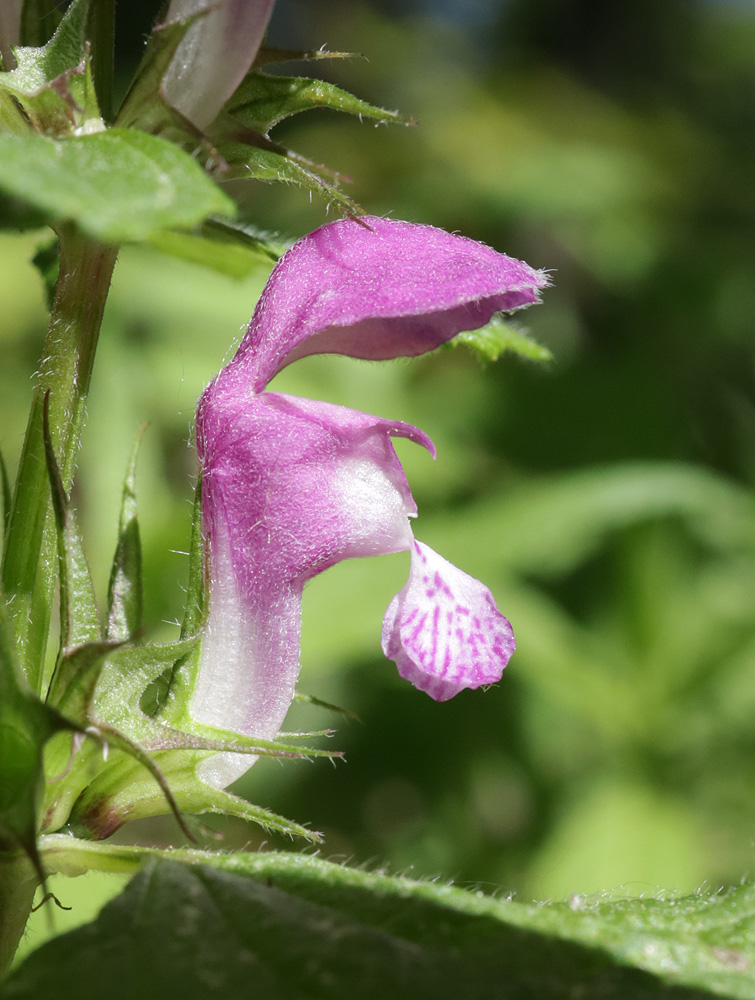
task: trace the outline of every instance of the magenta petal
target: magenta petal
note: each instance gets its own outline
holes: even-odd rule
[[[385,655],[396,663],[399,674],[437,701],[446,701],[465,688],[475,688],[498,681],[515,648],[515,640],[510,623],[498,610],[490,591],[479,581],[458,569],[427,546],[415,541],[413,545],[410,576],[406,585],[390,604],[384,619],[382,645]]]
[[[259,586],[299,585],[344,558],[404,551],[413,540],[407,518],[417,511],[400,463],[391,442],[391,436],[404,436],[433,448],[429,440],[416,428],[333,405],[270,392],[254,396],[227,378],[205,391],[197,416],[197,440],[203,471],[203,516],[211,552],[217,525],[228,533],[235,572],[242,590],[256,596]]]
[[[279,370],[296,359],[313,353],[335,353],[375,360],[418,355],[433,349],[458,333],[483,327],[496,312],[513,310],[538,301],[538,290],[549,284],[546,274],[477,242],[430,226],[367,216],[359,220],[346,219],[331,223],[302,238],[282,257],[270,277],[233,364],[242,364],[255,391],[261,391]]]
[[[211,385],[203,396],[197,416],[197,438],[203,473],[203,511],[209,583],[209,613],[190,711],[197,722],[271,740],[278,732],[292,699],[299,669],[300,605],[306,580],[344,558],[403,551],[413,543],[408,518],[417,511],[390,437],[404,436],[432,449],[432,443],[416,428],[333,405],[274,393],[250,394],[242,381],[231,377]],[[234,759],[221,755],[202,768],[204,780],[219,786],[229,783],[251,764],[249,758]]]

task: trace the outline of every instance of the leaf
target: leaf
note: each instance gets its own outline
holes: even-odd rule
[[[260,229],[251,223],[211,217],[202,224],[201,231],[205,237],[218,241],[239,244],[275,263],[291,245],[291,241],[284,241],[276,234]]]
[[[43,783],[43,751],[46,741],[56,732],[71,727],[51,708],[40,701],[26,686],[19,666],[12,626],[10,622],[4,597],[0,591],[0,851],[22,847],[31,859],[41,880],[43,875],[36,848],[37,810]]]
[[[464,546],[484,550],[484,542],[494,522],[501,538],[495,550],[496,565],[504,564],[520,572],[551,576],[569,572],[596,552],[610,533],[656,517],[681,517],[697,538],[707,545],[731,551],[755,548],[755,505],[751,494],[737,484],[700,467],[670,462],[635,462],[586,468],[526,484],[517,489],[494,495],[487,504],[481,504],[468,510]]]
[[[361,721],[356,713],[351,710],[337,706],[313,696],[295,692],[294,699],[299,702],[312,705],[319,708],[343,715],[354,720]]]
[[[110,122],[112,118],[112,97],[114,65],[115,0],[97,0],[90,11],[88,22],[88,33],[91,42],[94,84],[91,92],[96,95],[104,120]]]
[[[462,345],[468,347],[484,362],[497,361],[504,352],[514,353],[525,359],[542,363],[553,361],[553,356],[549,349],[536,342],[528,333],[513,326],[499,316],[495,316],[488,324],[476,330],[460,333],[444,346],[453,348]]]
[[[226,222],[219,219],[208,219],[202,224],[198,233],[171,232],[165,231],[155,234],[150,241],[151,245],[164,253],[205,266],[238,279],[245,277],[262,266],[268,266],[279,258],[285,250],[284,246],[267,234],[257,232],[253,226]]]
[[[665,900],[583,900],[551,905],[525,904],[450,887],[369,873],[294,854],[214,855],[196,851],[152,852],[185,862],[151,861],[92,923],[44,944],[8,979],[2,1000],[23,1000],[54,994],[57,1000],[96,1000],[107,982],[109,1000],[124,1000],[148,992],[165,1000],[193,1000],[211,994],[233,1000],[254,996],[292,1000],[351,1000],[357,994],[365,1000],[431,997],[435,1000],[570,1000],[575,997],[612,1000],[743,998],[755,996],[755,980],[750,943],[755,929],[755,893],[750,885],[725,893]],[[44,858],[50,870],[74,870],[78,852],[92,865],[115,871],[132,871],[147,853],[144,849],[79,843],[47,837]]]
[[[288,117],[313,108],[327,108],[377,120],[381,122],[397,122],[408,125],[414,123],[395,112],[379,108],[359,99],[346,91],[326,81],[310,78],[273,76],[258,72],[251,72],[243,81],[225,106],[226,112],[244,125],[265,135],[278,123]]]
[[[0,88],[13,95],[22,107],[34,129],[49,136],[71,134],[78,128],[91,130],[91,122],[101,126],[99,110],[95,93],[88,47],[87,34],[91,0],[77,0],[69,8],[53,36],[47,44],[38,47],[20,46],[14,49],[17,66],[13,71],[0,75]],[[26,11],[24,19],[28,26],[29,15]],[[95,7],[103,6],[100,0]]]
[[[195,140],[202,134],[173,109],[167,106],[161,95],[161,83],[184,36],[189,29],[207,11],[201,11],[181,21],[156,26],[149,37],[145,51],[130,88],[116,117],[116,124],[121,128],[136,127],[151,131],[159,131],[169,124],[175,125],[187,136]]]
[[[62,653],[73,647],[100,639],[100,624],[93,582],[83,549],[83,544],[63,486],[50,435],[49,418],[49,390],[44,396],[43,427],[45,455],[52,494],[52,502],[56,525],[60,590],[60,648]]]
[[[144,620],[142,564],[142,553],[135,488],[136,460],[146,424],[140,430],[133,448],[123,487],[117,544],[108,584],[108,607],[107,638],[118,642],[130,640],[143,628]]]
[[[10,482],[4,456],[0,450],[0,495],[2,498],[2,504],[3,516],[2,520],[3,530],[3,542],[7,533],[11,507],[12,500]]]
[[[66,649],[58,659],[49,690],[47,699],[50,704],[56,707],[68,718],[85,727],[90,722],[92,702],[97,683],[106,663],[107,656],[119,648],[119,644],[104,640],[88,642],[76,647]]]
[[[0,132],[10,132],[20,134],[26,134],[29,130],[29,124],[23,113],[11,94],[3,90],[0,85]],[[0,214],[5,214],[1,210]],[[0,207],[2,202],[0,199]]]
[[[61,76],[67,71],[79,66],[85,55],[87,21],[92,0],[74,0],[65,14],[49,42],[38,46],[28,45],[16,47],[14,51],[18,68],[7,74],[8,81],[22,93],[33,94]],[[44,33],[47,29],[42,20],[46,12],[40,6],[49,8],[51,4],[26,2],[22,21],[22,35],[26,41],[41,28]]]
[[[189,155],[163,139],[133,130],[112,129],[108,131],[56,140],[36,135],[25,136],[0,134],[0,189],[44,213],[49,222],[71,219],[96,239],[111,243],[145,240],[161,229],[190,228],[211,214],[232,215],[235,211],[234,203],[209,179]]]
[[[153,773],[145,773],[145,761],[133,759],[133,754],[128,757],[114,755],[114,759],[95,779],[84,787],[74,803],[69,819],[69,829],[88,838],[105,839],[127,822],[153,816],[164,815],[167,811],[162,784],[157,788]],[[321,840],[320,834],[233,794],[206,784],[198,777],[197,769],[211,754],[205,749],[192,751],[182,748],[158,751],[145,757],[157,768],[170,789],[177,808],[186,813],[200,815],[208,813],[231,816],[255,823],[268,830],[316,842]],[[306,754],[300,750],[294,753],[281,753],[280,756],[301,757]],[[217,742],[214,751],[223,748],[230,749],[231,743],[222,744]]]
[[[365,58],[356,53],[331,51],[324,48],[313,50],[297,50],[269,47],[262,45],[258,51],[253,64],[253,69],[258,69],[264,66],[292,62],[298,62],[317,61],[327,59],[342,59]]]
[[[133,646],[121,646],[109,656],[100,690],[97,694],[95,711],[99,717],[125,731],[131,738],[144,740],[154,733],[156,727],[140,708],[140,701],[145,690],[165,669],[166,665],[188,655],[197,644],[198,636],[192,636],[177,642],[144,644]]]
[[[204,538],[202,522],[202,477],[201,471],[197,478],[192,514],[189,560],[189,573],[187,595],[181,632],[181,638],[185,638],[199,631],[204,622],[206,611],[206,588],[204,554]]]
[[[149,712],[150,716],[160,714],[163,722],[180,729],[188,719],[188,708],[198,667],[199,647],[173,659],[174,663],[158,677],[154,678],[154,689],[147,693],[152,703]],[[186,638],[201,631],[204,624],[206,609],[206,591],[204,542],[201,505],[202,491],[202,477],[200,471],[195,488],[190,539],[188,581],[181,637]]]
[[[264,149],[240,142],[219,143],[219,151],[229,166],[222,173],[223,180],[246,179],[254,179],[271,182],[275,181],[295,185],[317,194],[349,215],[356,216],[363,213],[359,205],[309,167],[298,162],[296,155],[290,151],[277,152],[273,149]]]

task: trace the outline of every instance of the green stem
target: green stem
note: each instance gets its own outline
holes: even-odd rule
[[[60,272],[17,476],[2,572],[2,584],[15,625],[21,666],[32,690],[40,694],[55,579],[55,538],[49,486],[45,464],[42,415],[44,395],[50,391],[50,428],[66,491],[70,490],[85,414],[85,407],[104,308],[118,248],[99,244],[68,224],[60,226]]]
[[[0,852],[0,979],[6,974],[11,964],[31,911],[35,892],[38,882],[28,858],[22,852]]]

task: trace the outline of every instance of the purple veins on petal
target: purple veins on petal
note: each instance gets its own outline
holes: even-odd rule
[[[513,631],[509,622],[498,610],[491,593],[483,584],[454,566],[427,546],[414,541],[410,576],[406,585],[390,604],[384,620],[382,645],[385,655],[396,663],[399,674],[437,701],[448,700],[465,688],[475,688],[498,681],[515,648]],[[429,592],[424,581],[428,575],[440,583]]]

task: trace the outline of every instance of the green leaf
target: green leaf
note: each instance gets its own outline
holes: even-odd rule
[[[0,495],[2,498],[2,505],[3,515],[2,519],[3,531],[3,543],[7,533],[12,500],[10,481],[4,457],[0,450]]]
[[[250,225],[233,223],[218,219],[207,219],[201,226],[198,233],[172,232],[165,231],[155,234],[150,241],[151,245],[167,254],[205,266],[238,279],[244,278],[262,266],[268,266],[279,258],[286,249],[283,244]]]
[[[202,521],[202,477],[201,471],[197,478],[192,514],[189,560],[189,573],[187,595],[180,637],[185,638],[198,632],[204,623],[206,611],[206,587],[204,549],[204,537]]]
[[[198,667],[199,646],[174,659],[174,663],[159,676],[154,678],[154,689],[145,692],[151,703],[148,707],[142,703],[151,716],[160,714],[162,721],[180,729],[189,719],[188,708]],[[206,591],[204,541],[201,506],[202,490],[202,477],[200,471],[195,488],[190,539],[188,583],[181,633],[182,639],[200,632],[204,624],[206,609]]]
[[[116,124],[122,128],[135,127],[154,132],[162,131],[168,124],[176,127],[185,138],[192,138],[196,141],[201,135],[195,127],[175,111],[167,106],[161,95],[161,82],[185,34],[198,18],[204,16],[204,11],[180,21],[158,26],[150,34],[144,55],[135,75],[131,86],[116,117]]]
[[[313,108],[328,108],[384,122],[414,123],[395,112],[383,109],[372,105],[328,82],[312,78],[271,76],[261,72],[251,72],[244,80],[225,106],[225,110],[244,125],[265,135],[278,123],[288,117]]]
[[[17,65],[15,70],[0,75],[0,88],[13,95],[20,104],[34,129],[49,136],[70,134],[78,129],[89,131],[101,126],[100,115],[93,82],[87,38],[87,27],[91,0],[77,0],[70,7],[51,40],[47,44],[37,47],[20,46],[14,49]],[[102,7],[101,0],[95,7]]]
[[[274,149],[257,147],[243,142],[221,142],[217,148],[229,166],[222,174],[224,180],[253,179],[269,182],[280,182],[295,185],[325,198],[328,202],[347,214],[357,216],[363,213],[359,205],[317,173],[312,164],[290,151],[279,152]]]
[[[197,636],[192,636],[175,642],[142,644],[135,646],[121,646],[109,656],[100,690],[97,695],[96,712],[99,717],[123,730],[132,738],[142,740],[148,739],[155,731],[155,724],[140,710],[140,702],[147,687],[165,670],[167,665],[189,654],[197,644]]]
[[[295,700],[301,703],[311,704],[316,707],[343,715],[354,720],[359,721],[359,716],[354,712],[348,709],[342,708],[313,696],[297,692],[294,696]]]
[[[91,9],[88,21],[88,33],[91,41],[94,84],[91,92],[96,94],[104,119],[109,122],[112,118],[112,98],[114,62],[115,0],[98,0]]]
[[[755,995],[751,942],[755,927],[755,891],[748,885],[724,893],[671,899],[589,900],[578,898],[552,905],[525,904],[447,886],[369,873],[294,854],[214,855],[196,851],[154,852],[185,862],[151,861],[131,882],[123,894],[106,906],[97,920],[40,947],[8,980],[2,1000],[23,1000],[54,994],[57,1000],[96,1000],[106,982],[110,1000],[139,996],[148,982],[150,993],[166,1000],[192,1000],[212,994],[232,1000],[250,997],[335,1000],[358,997],[372,1000],[431,997],[435,1000],[571,1000],[576,997],[612,1000],[751,998]],[[132,871],[147,852],[138,848],[79,844],[45,837],[45,862],[51,870],[71,870],[77,852],[110,871]]]
[[[527,333],[508,323],[499,316],[495,316],[488,324],[474,331],[462,332],[448,342],[447,347],[455,347],[463,345],[469,348],[484,362],[497,361],[503,353],[509,352],[531,361],[542,362],[549,362],[553,360],[553,356],[549,349],[539,344]]]
[[[0,132],[10,132],[20,134],[26,134],[29,130],[29,124],[23,113],[11,94],[3,90],[0,85]],[[5,214],[0,209],[0,215]],[[3,79],[0,74],[0,81]]]
[[[123,487],[117,544],[108,585],[108,610],[107,639],[118,641],[132,640],[143,627],[144,621],[142,563],[142,553],[135,488],[136,462],[145,426],[141,428],[133,448]]]
[[[60,606],[61,652],[80,644],[99,640],[101,632],[93,582],[83,549],[83,544],[63,486],[50,435],[49,418],[49,391],[44,398],[43,430],[46,464],[52,492],[52,503],[56,523],[60,589]]]
[[[267,65],[272,65],[290,62],[299,62],[316,61],[330,59],[342,59],[365,58],[356,53],[332,51],[322,48],[315,50],[297,50],[269,47],[262,45],[258,51],[253,64],[253,69],[258,69]]]
[[[113,758],[101,772],[81,790],[70,813],[69,826],[72,831],[88,838],[105,839],[127,822],[148,817],[164,815],[167,811],[163,785],[157,786],[152,770],[145,772],[147,759],[156,767],[169,787],[176,807],[186,813],[200,815],[209,813],[235,817],[257,824],[268,830],[316,842],[321,840],[320,834],[224,790],[215,788],[203,782],[197,772],[200,764],[219,750],[229,750],[233,744],[216,741],[212,753],[205,748],[192,751],[183,747],[177,749],[157,751],[148,755],[143,751],[145,760],[113,754]],[[301,757],[306,755],[300,750],[294,753],[280,753],[285,757]],[[196,740],[200,747],[205,743],[212,747],[212,741]]]
[[[275,263],[291,245],[291,241],[282,240],[279,235],[260,229],[251,223],[219,218],[208,218],[201,226],[202,235],[218,242],[226,242],[241,245],[263,257],[269,262]]]
[[[76,647],[66,649],[58,659],[48,693],[48,702],[59,709],[67,718],[83,726],[87,725],[91,719],[91,707],[97,683],[106,663],[107,656],[120,646],[116,643],[104,640],[88,642]]]
[[[51,708],[40,701],[27,688],[19,665],[12,625],[9,620],[5,599],[0,591],[0,851],[22,847],[33,861],[40,879],[42,874],[36,849],[37,812],[43,784],[43,749],[46,742],[55,732],[71,727]]]
[[[55,140],[39,136],[0,135],[0,189],[43,212],[49,221],[73,220],[90,235],[107,243],[145,240],[163,228],[190,228],[211,214],[232,215],[235,211],[234,203],[209,179],[189,155],[163,139],[133,130],[112,129],[104,132]]]
[[[14,87],[26,94],[33,94],[61,76],[67,71],[79,66],[84,58],[86,46],[86,30],[91,0],[75,0],[68,9],[49,42],[37,46],[29,45],[19,46],[14,51],[18,68],[6,75]],[[30,35],[41,31],[46,33],[49,22],[45,24],[44,17],[47,12],[39,7],[50,8],[50,4],[37,2],[31,3],[26,2],[22,21],[22,35],[25,41],[31,41]]]

